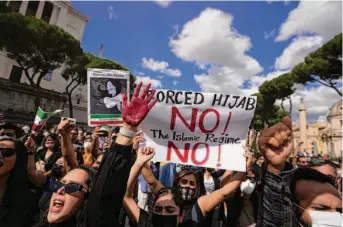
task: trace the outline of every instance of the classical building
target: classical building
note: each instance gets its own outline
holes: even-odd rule
[[[293,125],[293,130],[294,138],[296,146],[300,146],[300,151],[305,151],[311,154],[317,153],[324,157],[328,157],[332,159],[336,159],[342,156],[342,100],[340,99],[330,108],[326,119],[319,120],[315,122],[311,123],[307,123],[306,118],[306,109],[305,105],[302,99],[299,109],[299,123]]]
[[[33,118],[35,113],[34,100],[34,92],[22,70],[18,66],[16,62],[6,57],[6,53],[0,50],[0,112],[4,113],[5,120],[23,123],[32,124]],[[45,21],[50,24],[56,25],[68,32],[77,39],[81,41],[88,18],[73,8],[68,1],[8,1],[7,6],[24,15],[34,16]],[[65,88],[68,83],[61,76],[62,69],[57,69],[45,75],[41,83],[42,91],[41,107],[45,111],[52,111],[58,109],[64,109],[63,116],[69,116],[68,101],[66,103]],[[74,117],[80,122],[87,123],[87,111],[86,94],[87,90],[85,86],[79,86],[74,92],[73,96],[74,112]]]

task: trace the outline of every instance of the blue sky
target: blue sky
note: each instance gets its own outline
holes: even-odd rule
[[[161,4],[153,2],[72,2],[72,6],[89,18],[83,35],[82,46],[85,51],[98,55],[100,44],[104,45],[103,57],[114,60],[126,66],[144,82],[151,80],[156,87],[165,89],[198,90],[210,92],[239,93],[248,95],[257,91],[258,86],[264,81],[286,72],[303,59],[307,54],[316,49],[341,31],[342,24],[341,19],[342,15],[341,2],[323,4],[325,3],[287,2],[168,2]],[[309,105],[317,105],[308,111],[311,118],[315,119],[324,114],[332,103],[338,100],[338,96],[328,88],[321,86],[304,87],[298,85],[294,100],[294,105],[298,105],[302,96]],[[312,96],[318,92],[327,94],[319,99]],[[318,18],[312,14],[326,17]]]

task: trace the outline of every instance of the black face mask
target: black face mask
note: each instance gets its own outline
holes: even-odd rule
[[[62,169],[61,167],[57,165],[53,165],[52,170],[51,168],[52,172],[52,175],[56,178],[60,178],[62,176],[62,172],[61,168]]]
[[[179,186],[178,188],[182,196],[183,202],[184,200],[185,205],[191,205],[195,202],[196,196],[196,189],[191,188],[187,187],[183,187]]]
[[[163,215],[153,214],[152,219],[152,223],[154,227],[176,227],[177,225],[177,215]]]

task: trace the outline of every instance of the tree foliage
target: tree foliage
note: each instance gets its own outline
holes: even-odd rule
[[[254,130],[254,134],[251,143],[250,149],[255,155],[259,153],[259,152],[256,145],[257,136],[259,132],[267,126],[270,126],[282,121],[284,117],[289,115],[288,111],[283,110],[277,105],[273,103],[270,107],[268,104],[268,109],[264,106],[266,106],[266,97],[260,93],[257,93],[252,95],[257,97],[257,103],[253,119],[252,120],[249,128]],[[249,131],[248,135],[250,135],[250,130]],[[267,113],[268,110],[268,115]]]
[[[33,17],[24,16],[15,12],[11,12],[9,13],[0,13],[0,48],[6,51],[8,57],[16,62],[24,72],[26,77],[35,90],[36,94],[35,107],[40,106],[40,84],[45,74],[61,67],[63,63],[71,61],[82,54],[82,50],[79,41],[62,29],[54,25],[51,25],[42,20],[37,19]]]
[[[295,79],[293,74],[285,73],[287,74],[283,74],[273,79],[272,82],[274,85],[275,86],[276,98],[277,99],[281,100],[281,108],[284,109],[283,104],[284,100],[287,99],[289,100],[290,104],[289,114],[290,113],[292,113],[292,104],[291,95],[294,94],[295,88],[293,87],[295,83]]]
[[[311,53],[305,58],[304,62],[299,64],[293,68],[292,73],[297,83],[303,84],[314,83],[319,83],[325,86],[329,87],[333,89],[342,97],[342,92],[338,87],[339,81],[342,76],[342,33],[340,33],[321,47],[315,51]]]

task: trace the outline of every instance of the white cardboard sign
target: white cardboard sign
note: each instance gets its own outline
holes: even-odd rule
[[[244,151],[243,147],[249,126],[254,114],[257,100],[255,96],[245,96],[228,94],[208,93],[168,90],[157,90],[154,96],[158,101],[141,124],[141,128],[145,135],[147,146],[153,146],[156,150],[154,161],[179,163],[204,167],[227,169],[238,171],[245,171],[246,167],[245,159],[243,155]]]

